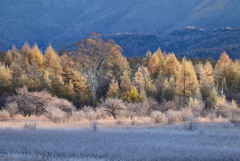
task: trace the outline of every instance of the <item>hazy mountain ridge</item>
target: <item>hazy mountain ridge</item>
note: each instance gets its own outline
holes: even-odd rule
[[[132,57],[136,55],[140,55],[145,56],[146,52],[149,50],[153,52],[157,50],[159,47],[165,52],[175,52],[176,56],[199,57],[203,58],[210,57],[214,59],[218,59],[221,53],[225,51],[229,54],[231,58],[240,58],[240,43],[239,45],[240,39],[240,29],[222,28],[217,28],[213,30],[205,30],[197,28],[191,27],[187,27],[189,28],[179,29],[174,31],[167,35],[147,34],[120,34],[105,36],[102,37],[106,40],[108,39],[112,39],[123,48],[124,55]]]
[[[45,0],[41,1],[29,0],[2,0],[0,3],[0,50],[7,50],[13,43],[20,47],[26,40],[31,44],[37,42],[39,46],[44,49],[50,42],[57,49],[77,41],[87,36],[89,32],[97,32],[103,35],[122,33],[135,33],[164,34],[168,34],[179,28],[183,28],[187,26],[195,26],[206,29],[213,29],[217,27],[223,27],[240,28],[240,1],[238,0],[187,0],[132,0],[124,1],[102,0]]]

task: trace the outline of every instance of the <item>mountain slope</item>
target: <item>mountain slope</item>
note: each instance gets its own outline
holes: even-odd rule
[[[119,33],[139,33],[162,34],[169,34],[174,30],[188,26],[194,26],[206,29],[213,29],[217,27],[223,27],[240,28],[240,0],[181,0],[128,0],[124,1],[106,0],[43,0],[39,1],[33,0],[0,0],[0,50],[7,50],[13,43],[20,47],[26,40],[31,44],[37,42],[41,48],[45,48],[50,42],[57,49],[77,41],[86,36],[90,32],[97,32],[104,35]]]
[[[141,56],[139,55],[145,56],[146,52],[149,50],[153,52],[160,48],[165,52],[173,52],[179,57],[185,56],[190,57],[199,57],[201,58],[210,57],[216,60],[224,50],[229,54],[231,58],[240,58],[240,29],[222,28],[211,30],[204,30],[192,27],[187,27],[189,28],[179,29],[174,31],[167,35],[145,34],[120,34],[105,36],[102,38],[106,40],[108,39],[112,39],[123,48],[123,53],[124,55],[132,57],[136,55]]]

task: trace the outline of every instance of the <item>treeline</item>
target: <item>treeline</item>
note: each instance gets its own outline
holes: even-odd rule
[[[16,95],[17,90],[25,86],[32,92],[47,90],[52,96],[66,99],[73,103],[77,109],[81,109],[85,106],[95,106],[108,98],[116,98],[128,103],[140,103],[149,98],[156,100],[160,104],[173,101],[181,100],[181,107],[188,103],[190,99],[194,98],[202,100],[205,104],[204,110],[208,111],[216,108],[216,104],[219,98],[226,97],[229,101],[234,100],[238,103],[240,102],[240,67],[239,60],[234,60],[230,59],[226,52],[223,52],[218,60],[214,62],[207,60],[192,61],[186,58],[176,58],[175,53],[164,53],[159,49],[153,53],[148,51],[145,57],[127,58],[122,55],[122,50],[120,46],[115,44],[113,40],[104,41],[99,34],[93,33],[88,37],[76,43],[76,50],[72,52],[62,51],[58,53],[50,45],[43,54],[36,44],[31,48],[26,42],[21,49],[14,48],[1,55],[0,72],[0,87],[1,103],[0,107],[4,106],[7,100],[8,96]],[[171,109],[178,108],[169,105],[163,107]]]

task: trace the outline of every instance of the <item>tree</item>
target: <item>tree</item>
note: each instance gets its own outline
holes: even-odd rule
[[[109,114],[115,119],[116,119],[118,115],[120,115],[121,110],[124,110],[126,107],[122,100],[120,99],[114,99],[110,98],[106,100],[104,101],[106,102],[104,102],[99,106],[104,108],[104,112],[105,111]]]
[[[22,88],[20,88],[16,89],[16,95],[12,96],[12,98],[8,99],[12,101],[8,103],[15,102],[16,102],[18,107],[19,113],[21,113],[25,118],[28,114],[29,118],[32,114],[35,114],[37,116],[39,116],[43,114],[43,112],[45,112],[46,105],[52,100],[52,95],[45,91],[37,92],[29,92],[27,87],[25,86]]]
[[[176,83],[177,93],[182,96],[187,97],[191,96],[196,90],[198,86],[198,82],[197,78],[193,65],[192,65],[191,61],[188,60],[187,61],[185,57],[182,61],[179,72],[177,81]]]
[[[216,83],[220,89],[221,87],[222,89],[222,84],[224,80],[225,78],[226,80],[227,71],[228,73],[229,66],[231,62],[231,60],[226,52],[223,52],[220,57],[215,66],[214,71],[214,75]]]
[[[32,49],[32,55],[34,63],[37,63],[35,64],[39,67],[37,68],[41,68],[43,63],[43,57],[42,53],[39,49],[37,45],[38,44],[34,44],[33,48]],[[33,62],[30,63],[33,64]]]
[[[110,40],[105,42],[100,38],[100,34],[92,33],[91,33],[90,37],[82,40],[76,43],[77,48],[78,48],[76,52],[75,51],[73,59],[74,58],[76,62],[79,62],[79,68],[78,68],[81,72],[86,77],[87,81],[89,84],[93,93],[93,99],[95,100],[96,98],[97,90],[99,86],[99,79],[101,74],[103,70],[103,68],[106,63],[108,58],[115,54],[118,50],[122,50],[121,49],[118,45],[114,44],[114,41]]]
[[[12,55],[10,51],[7,51],[7,52],[4,58],[6,66],[10,66],[13,60]]]
[[[124,93],[131,90],[132,83],[131,82],[130,75],[129,77],[130,74],[128,70],[125,70],[123,73],[123,74],[120,78],[121,81],[120,86],[121,93]]]
[[[228,88],[233,90],[232,88],[234,87],[234,83],[237,76],[237,74],[239,70],[239,65],[238,61],[230,61],[230,63],[228,67],[227,72],[225,78],[226,76],[226,84]]]
[[[168,101],[173,100],[176,94],[176,83],[173,77],[173,76],[169,78],[167,78],[165,79],[163,91],[163,98]]]
[[[148,66],[150,59],[152,56],[152,52],[148,50],[146,54],[146,56],[143,60],[144,62],[144,66]]]
[[[167,55],[165,61],[164,59],[163,68],[164,66],[163,74],[164,76],[170,78],[172,75],[176,81],[177,80],[179,67],[179,63],[174,53],[172,53]]]
[[[199,87],[202,99],[205,101],[206,100],[210,97],[211,91],[214,86],[214,74],[212,66],[210,62],[208,60],[205,65],[199,64],[198,63],[197,68],[196,70],[198,71],[199,79],[200,79],[199,82]]]
[[[61,74],[62,72],[62,68],[60,64],[60,59],[57,54],[54,50],[51,45],[49,46],[48,46],[44,55],[43,60],[43,65],[45,69],[51,70],[55,73],[53,74]]]
[[[9,92],[9,90],[11,83],[11,79],[12,77],[10,69],[3,64],[0,63],[0,93],[2,94],[8,92]]]
[[[137,87],[140,92],[142,91],[142,92],[146,91],[146,93],[148,96],[152,95],[156,92],[156,88],[152,82],[151,77],[150,79],[150,75],[147,68],[143,66],[140,66],[134,76],[134,80]]]
[[[32,62],[32,56],[31,58],[32,52],[30,46],[28,43],[24,43],[24,45],[22,47],[21,51],[22,55],[26,58],[28,58],[29,63]]]
[[[130,91],[127,92],[123,94],[123,100],[129,102],[141,102],[142,100],[142,98],[141,98],[139,93],[136,87],[132,86]]]
[[[31,63],[33,64],[29,66],[29,71],[27,71],[27,75],[30,81],[30,88],[32,88],[32,90],[36,91],[39,86],[40,88],[41,84],[40,80],[43,75],[43,71],[40,69],[36,63]]]
[[[119,89],[118,82],[114,79],[112,79],[111,83],[109,85],[109,89],[107,93],[107,97],[112,98],[117,98],[119,95]]]
[[[158,74],[163,70],[163,55],[161,49],[159,48],[151,57],[149,60],[148,67],[150,74],[154,77],[152,78],[157,78]]]

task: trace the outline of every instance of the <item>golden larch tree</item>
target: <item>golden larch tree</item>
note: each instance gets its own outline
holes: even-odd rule
[[[227,71],[228,73],[229,66],[231,62],[231,60],[226,52],[223,52],[220,57],[215,66],[214,71],[214,75],[215,81],[219,88],[222,88],[222,85],[225,78],[226,80]]]
[[[111,81],[110,85],[109,83],[109,88],[107,93],[107,97],[112,98],[117,98],[119,95],[119,86],[117,81],[115,81],[117,80],[113,78]]]
[[[197,90],[198,86],[198,82],[196,74],[193,66],[191,61],[187,60],[185,59],[187,58],[183,58],[183,59],[181,63],[179,72],[176,84],[176,90],[178,94],[182,96],[187,97],[191,96]]]
[[[12,76],[9,68],[4,65],[6,64],[1,64],[0,62],[0,93],[2,94],[7,92],[7,90],[8,92],[11,84],[11,80]]]
[[[36,64],[40,69],[42,67],[43,61],[43,57],[42,53],[39,49],[37,44],[34,44],[33,48],[32,49],[32,55],[34,63],[37,63]],[[33,62],[31,62],[32,63],[33,65]]]
[[[150,73],[153,78],[157,78],[158,74],[163,70],[163,55],[161,50],[160,48],[155,52],[154,53],[149,60],[148,67]]]
[[[173,76],[175,80],[177,79],[179,66],[179,62],[176,57],[174,53],[171,53],[167,55],[165,61],[164,59],[163,67],[164,65],[163,75],[166,77],[171,78],[169,77]]]
[[[62,68],[60,64],[60,59],[57,54],[54,50],[51,45],[49,46],[48,46],[45,53],[43,57],[43,65],[46,70],[48,70],[52,71],[56,74],[61,74],[62,72]]]

